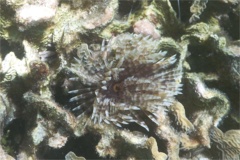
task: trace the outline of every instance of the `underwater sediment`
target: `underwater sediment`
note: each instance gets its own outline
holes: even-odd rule
[[[0,159],[75,159],[154,159],[158,160],[174,159],[240,159],[240,110],[239,106],[240,58],[239,22],[240,16],[240,3],[236,0],[222,0],[216,1],[196,0],[192,1],[152,0],[78,0],[50,0],[36,1],[0,0],[0,6],[0,147]]]

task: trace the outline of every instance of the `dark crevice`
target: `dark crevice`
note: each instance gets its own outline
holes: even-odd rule
[[[4,135],[3,135],[1,140],[1,144],[3,147],[11,156],[16,157],[17,153],[18,154],[21,143],[23,140],[24,135],[26,134],[26,130],[25,121],[23,119],[19,118],[12,120],[4,129]]]
[[[20,59],[22,59],[23,58],[25,53],[24,48],[24,47],[21,43],[17,42],[10,42],[10,43],[6,40],[2,38],[0,38],[0,51],[2,59],[4,59],[6,55],[10,52],[14,52],[16,57]]]
[[[141,3],[142,3],[141,1],[127,0],[129,1],[125,0],[119,0],[119,4],[118,13],[120,17],[128,16],[129,14],[134,12],[140,9],[141,7]]]
[[[190,16],[191,18],[190,6],[192,5],[192,1],[180,0],[170,0],[170,2],[175,12],[176,13],[179,20],[184,23],[188,23],[189,21]]]
[[[191,72],[195,72],[216,73],[217,69],[217,67],[216,65],[218,61],[215,57],[216,57],[215,52],[211,47],[209,44],[209,47],[206,43],[206,45],[190,45],[188,46],[188,50],[191,54],[191,56],[187,58],[187,61],[191,67]]]
[[[40,147],[37,154],[39,159],[65,159],[65,155],[69,152],[71,151],[75,153],[77,156],[81,156],[86,158],[87,159],[101,159],[96,152],[95,147],[98,143],[100,139],[100,135],[97,135],[92,133],[88,133],[78,138],[74,137],[70,137],[64,147],[63,147],[59,149],[55,149],[50,147],[46,147],[45,145]]]
[[[232,40],[239,40],[240,38],[240,17],[236,14],[232,13],[234,12],[228,12],[230,13],[219,16],[219,19],[220,25],[228,35],[229,36],[230,36]]]

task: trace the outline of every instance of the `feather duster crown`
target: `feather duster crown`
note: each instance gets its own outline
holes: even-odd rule
[[[166,108],[170,106],[174,100],[174,96],[181,92],[181,85],[180,83],[182,75],[181,65],[177,61],[176,55],[167,56],[168,52],[159,50],[159,41],[150,38],[142,35],[125,33],[111,39],[107,45],[103,44],[101,50],[92,52],[94,51],[89,50],[87,45],[83,44],[77,58],[75,58],[76,63],[71,65],[71,70],[76,76],[69,79],[80,84],[77,89],[68,92],[74,96],[69,101],[78,104],[72,108],[72,112],[78,112],[79,116],[86,114],[90,117],[93,122],[101,124],[103,123],[115,125],[119,127],[123,124],[127,124],[131,122],[135,122],[148,130],[148,127],[145,122],[143,117],[148,118],[155,123],[158,124],[157,118],[159,108],[163,107]]]

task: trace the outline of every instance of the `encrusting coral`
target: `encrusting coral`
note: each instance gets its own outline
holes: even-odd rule
[[[22,1],[16,0],[0,0],[0,23],[0,153],[0,159],[64,159],[68,160],[101,159],[158,159],[162,160],[171,159],[239,159],[239,82],[240,78],[239,69],[239,2],[235,0],[208,1],[204,0],[185,1],[155,0],[150,1],[118,0],[70,0],[66,1],[62,0],[39,1],[29,0]]]
[[[81,157],[77,157],[73,152],[69,152],[65,157],[66,160],[87,160],[85,158]]]
[[[210,131],[210,136],[213,141],[214,144],[218,146],[216,147],[220,150],[221,154],[221,159],[227,159],[238,160],[240,157],[240,131],[238,130],[230,130],[224,133],[219,129],[216,127],[212,127]]]
[[[210,131],[210,135],[211,139],[216,146],[218,150],[218,152],[221,153],[217,155],[220,155],[219,158],[224,159],[229,159],[238,160],[240,157],[239,158],[240,146],[240,140],[239,142],[240,131],[238,130],[230,130],[224,133],[219,129],[215,127],[212,127]]]

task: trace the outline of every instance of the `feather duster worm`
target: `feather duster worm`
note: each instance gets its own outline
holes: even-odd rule
[[[165,51],[159,50],[159,41],[150,38],[142,35],[125,33],[111,39],[106,46],[103,41],[101,50],[97,51],[93,51],[89,50],[87,45],[83,44],[76,59],[75,57],[76,63],[71,65],[71,71],[77,76],[70,78],[71,81],[75,81],[79,84],[78,89],[69,91],[69,94],[73,94],[73,97],[68,101],[77,103],[77,105],[70,109],[74,112],[78,112],[78,117],[85,114],[88,115],[94,123],[103,124],[101,123],[112,124],[120,127],[124,124],[134,122],[148,130],[148,127],[145,122],[143,117],[148,118],[158,125],[157,117],[159,108],[163,107],[166,108],[170,106],[174,100],[174,96],[181,92],[181,85],[180,83],[182,75],[181,65],[177,61],[176,55],[170,55]]]

